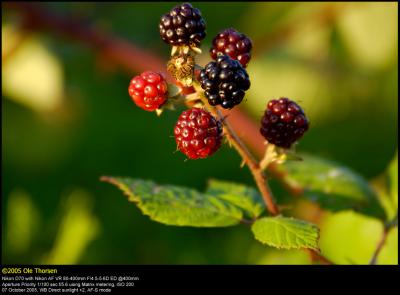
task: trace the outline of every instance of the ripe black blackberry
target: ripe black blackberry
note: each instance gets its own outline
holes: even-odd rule
[[[211,58],[215,60],[219,54],[225,54],[229,55],[232,59],[236,59],[241,63],[243,67],[246,67],[251,57],[252,42],[245,34],[241,33],[231,27],[222,31],[217,35],[213,38],[212,45],[210,52]]]
[[[268,142],[284,148],[290,148],[293,143],[300,139],[309,127],[309,123],[301,107],[296,103],[287,98],[281,98],[278,100],[272,100],[267,104],[267,108],[261,120],[261,125],[260,132]]]
[[[208,100],[209,104],[213,106],[220,105],[226,109],[230,109],[241,102],[245,95],[245,91],[249,89],[250,85],[249,77],[246,71],[242,66],[239,61],[231,59],[228,55],[220,55],[213,61],[207,64],[204,69],[200,73],[199,81],[202,87],[205,91],[204,93]]]
[[[199,10],[188,3],[186,3],[175,6],[170,12],[163,15],[160,20],[159,27],[160,35],[163,41],[169,44],[179,46],[184,45],[198,47],[202,39],[204,39],[206,35],[206,24]]]

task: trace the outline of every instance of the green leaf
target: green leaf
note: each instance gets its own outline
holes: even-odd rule
[[[279,217],[267,217],[257,220],[252,226],[252,231],[256,239],[262,243],[278,248],[291,249],[307,248],[319,251],[318,241],[319,237],[319,228],[313,224],[300,220],[277,216]]]
[[[208,187],[206,191],[207,194],[218,196],[218,198],[222,199],[229,202],[242,209],[245,217],[250,219],[257,218],[265,210],[265,206],[261,196],[256,189],[240,184],[229,182],[212,179],[208,182]]]
[[[341,211],[341,212],[326,214],[321,225],[321,232],[320,247],[325,257],[337,264],[360,264],[364,265],[369,263],[376,249],[382,238],[384,228],[382,221],[351,211]],[[398,265],[398,228],[396,227],[390,231],[388,238],[384,244],[381,252],[378,257],[378,264],[394,264]]]
[[[384,211],[380,205],[377,196],[365,179],[348,168],[339,165],[333,162],[313,156],[302,154],[303,162],[295,162],[289,161],[282,164],[285,174],[286,181],[303,189],[303,195],[310,200],[318,202],[323,208],[334,211],[353,209],[362,213],[383,219],[385,215]]]
[[[169,225],[201,227],[222,227],[236,225],[243,219],[243,213],[241,209],[225,200],[216,196],[209,194],[201,193],[189,188],[181,187],[170,185],[158,185],[151,181],[114,177],[102,177],[102,180],[115,185],[123,191],[128,196],[128,200],[135,203],[144,214],[149,216],[152,220]]]
[[[391,162],[388,169],[389,181],[389,189],[392,202],[396,211],[398,208],[398,155],[397,151],[395,156]]]

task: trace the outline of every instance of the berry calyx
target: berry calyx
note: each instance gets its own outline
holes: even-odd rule
[[[293,143],[300,139],[309,127],[309,123],[301,107],[296,103],[287,98],[281,98],[277,100],[268,101],[267,108],[261,120],[261,125],[260,132],[268,142],[283,148],[290,148]]]
[[[249,89],[250,85],[250,81],[247,72],[238,61],[232,59],[226,55],[220,55],[213,61],[207,64],[204,69],[200,72],[200,76],[199,80],[201,87],[205,90],[204,93],[208,100],[209,104],[213,106],[220,105],[226,109],[230,109],[241,102],[245,95],[245,91]]]
[[[163,41],[171,45],[179,46],[184,45],[197,47],[206,35],[206,24],[199,10],[188,3],[186,3],[175,6],[170,12],[163,15],[160,20],[159,27],[160,35]]]
[[[185,86],[188,87],[192,85],[195,65],[195,61],[192,55],[188,55],[180,54],[172,57],[169,61],[167,65],[167,71],[178,81]]]
[[[192,108],[183,112],[182,112],[175,126],[174,131],[175,138],[178,150],[185,154],[190,159],[206,158],[213,154],[220,148],[222,140],[222,127],[220,122],[207,111],[200,108]]]
[[[252,44],[251,40],[244,34],[239,32],[233,28],[229,28],[222,31],[217,35],[213,38],[212,45],[210,49],[210,54],[211,58],[215,60],[219,54],[225,54],[231,57],[231,58],[239,61],[243,67],[246,67],[251,58],[251,54]]]
[[[129,94],[136,105],[143,109],[147,111],[153,111],[160,108],[166,101],[168,96],[168,86],[166,82],[164,77],[159,73],[154,72],[150,71],[147,71],[131,79],[128,89]]]

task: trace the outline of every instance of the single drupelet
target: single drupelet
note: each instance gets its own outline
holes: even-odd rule
[[[283,148],[290,148],[292,144],[299,140],[308,129],[309,127],[309,123],[301,107],[296,103],[287,98],[281,98],[278,100],[272,100],[267,104],[267,108],[261,120],[261,125],[260,132],[268,142]]]
[[[160,108],[166,101],[168,96],[168,86],[166,81],[164,77],[159,73],[154,72],[150,71],[146,71],[139,75],[134,77],[130,82],[128,89],[129,94],[136,105],[143,109],[147,111],[153,111]]]
[[[212,59],[216,60],[218,55],[225,54],[231,57],[231,58],[239,61],[243,67],[246,67],[249,62],[251,58],[251,54],[252,44],[251,40],[244,34],[239,32],[233,28],[229,28],[222,31],[216,36],[213,38],[212,45],[210,49],[210,55]]]
[[[200,108],[192,108],[183,112],[182,112],[175,126],[174,131],[175,138],[178,150],[185,154],[190,159],[206,158],[214,153],[220,148],[222,140],[222,127],[220,122],[208,112]]]
[[[201,87],[205,90],[204,94],[207,98],[210,105],[214,106],[219,105],[226,109],[230,109],[239,104],[243,99],[245,95],[245,91],[249,89],[250,85],[250,80],[247,72],[238,61],[232,59],[226,55],[217,56],[216,61],[209,62],[202,71],[201,69],[199,80]]]
[[[197,47],[206,35],[206,24],[199,10],[188,3],[186,3],[175,6],[170,12],[163,15],[160,20],[159,27],[160,35],[163,41],[171,45],[180,46],[184,45]]]

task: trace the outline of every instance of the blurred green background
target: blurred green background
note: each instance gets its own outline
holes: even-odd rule
[[[130,264],[310,264],[307,254],[301,251],[278,251],[258,243],[245,225],[230,228],[202,229],[171,227],[153,222],[144,216],[113,187],[98,180],[101,175],[128,176],[192,187],[203,190],[209,177],[254,185],[248,168],[239,169],[240,159],[234,150],[225,146],[214,156],[206,160],[184,161],[183,154],[177,153],[172,131],[178,112],[166,112],[159,118],[136,107],[127,94],[128,82],[137,72],[127,73],[111,66],[89,47],[54,34],[34,30],[27,34],[20,30],[21,14],[6,6],[2,12],[2,263]],[[209,3],[195,2],[207,23],[207,38],[202,42],[203,53],[198,60],[203,66],[209,59],[207,52],[213,36],[224,28],[233,27],[253,38],[254,54],[248,69],[252,85],[241,108],[258,121],[268,100],[282,96],[289,97],[302,104],[313,125],[296,149],[337,161],[353,169],[370,180],[380,176],[396,153],[398,137],[398,3]],[[168,60],[170,48],[161,41],[158,32],[159,17],[178,2],[165,3],[41,3],[54,14],[74,15],[86,20],[88,24],[117,35]],[[320,222],[322,252],[336,263],[368,263],[382,231],[382,225],[376,220],[349,212],[324,214]],[[389,234],[389,240],[378,259],[379,263],[398,263],[398,228]],[[303,204],[301,217],[310,219],[315,209]],[[284,192],[277,187],[277,198],[283,198]]]

